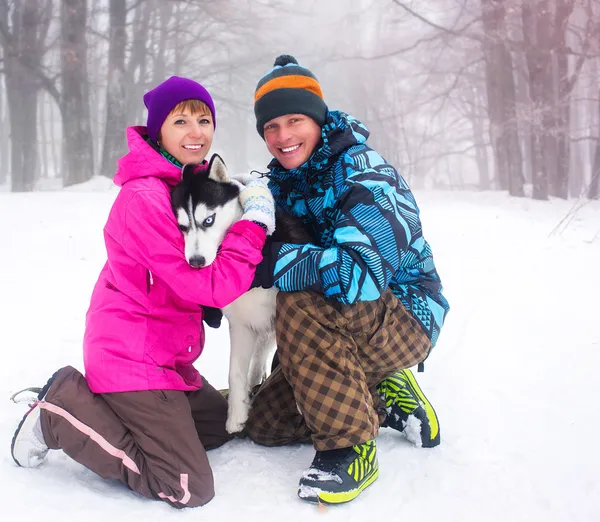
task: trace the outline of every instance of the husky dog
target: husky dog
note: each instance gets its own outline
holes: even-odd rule
[[[207,171],[194,174],[195,165],[184,165],[182,181],[173,189],[171,197],[173,209],[180,229],[184,235],[186,259],[192,267],[201,268],[209,265],[215,260],[219,247],[231,225],[241,218],[243,211],[238,199],[240,189],[231,181],[223,161],[216,153],[211,159]],[[275,310],[277,289],[253,288],[221,310],[230,323],[230,349],[228,414],[226,428],[229,433],[236,433],[241,431],[248,417],[250,390],[267,376],[269,363],[275,350]],[[309,243],[310,238],[301,222],[292,216],[276,213],[276,231],[267,241],[284,241],[298,243]]]

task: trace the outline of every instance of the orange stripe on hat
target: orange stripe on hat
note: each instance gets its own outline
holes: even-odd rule
[[[317,80],[303,75],[287,75],[275,78],[269,81],[259,88],[255,93],[254,99],[255,103],[264,95],[274,90],[282,88],[289,88],[304,89],[309,91],[323,99],[323,94],[320,86]]]

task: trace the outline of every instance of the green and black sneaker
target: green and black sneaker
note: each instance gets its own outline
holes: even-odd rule
[[[310,468],[303,473],[299,483],[298,494],[301,499],[314,503],[337,504],[348,502],[357,497],[362,491],[376,480],[379,474],[376,446],[375,439],[367,442],[347,448],[324,451],[317,451]]]
[[[407,439],[417,446],[431,448],[440,444],[440,431],[438,418],[434,409],[420,388],[411,370],[405,369],[396,372],[380,383],[377,387],[378,392],[385,403],[386,409],[386,420],[381,427],[390,427],[399,431],[405,435]]]

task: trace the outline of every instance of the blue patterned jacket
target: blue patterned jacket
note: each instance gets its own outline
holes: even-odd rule
[[[322,143],[307,161],[296,169],[286,170],[274,159],[270,164],[270,186],[277,205],[285,211],[302,218],[315,238],[315,244],[298,245],[285,243],[279,250],[275,264],[274,285],[284,291],[314,290],[345,304],[378,299],[388,286],[418,321],[435,345],[449,306],[442,293],[442,286],[435,267],[430,247],[423,237],[418,208],[413,195],[404,179],[376,152],[365,144],[370,133],[363,124],[349,115],[338,111],[330,111],[322,131]]]

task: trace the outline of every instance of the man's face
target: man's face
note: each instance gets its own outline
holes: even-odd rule
[[[321,138],[321,127],[310,117],[300,114],[287,114],[268,121],[264,126],[264,137],[268,150],[279,163],[287,170],[299,167],[308,160],[319,143]]]

